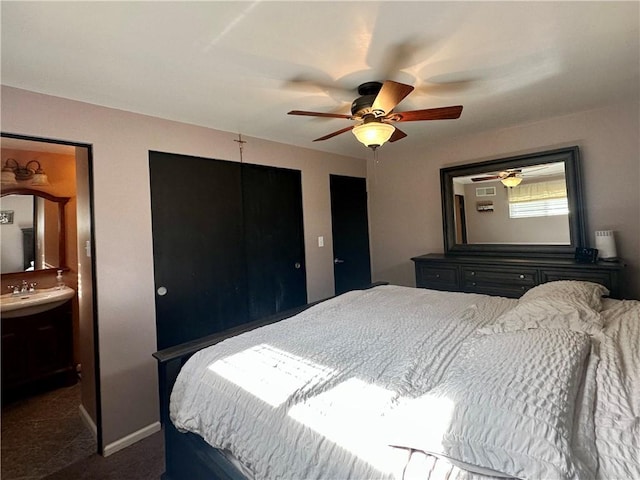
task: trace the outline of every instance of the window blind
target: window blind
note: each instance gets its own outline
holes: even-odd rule
[[[567,197],[566,184],[564,179],[554,180],[524,184],[508,189],[509,211],[510,218],[520,218],[564,215],[568,214],[568,202]]]

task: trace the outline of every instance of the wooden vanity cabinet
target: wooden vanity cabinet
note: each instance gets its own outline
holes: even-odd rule
[[[574,260],[565,258],[519,258],[486,256],[449,256],[441,254],[429,254],[411,258],[415,263],[416,287],[439,290],[486,294],[517,298],[531,288],[541,283],[558,280],[583,280],[602,284],[610,290],[610,296],[618,299],[620,295],[621,271],[624,267],[624,262],[600,262],[593,264],[576,263]]]
[[[3,403],[27,394],[51,388],[73,385],[77,380],[73,358],[72,302],[68,301],[59,307],[33,315],[2,319],[2,399]]]

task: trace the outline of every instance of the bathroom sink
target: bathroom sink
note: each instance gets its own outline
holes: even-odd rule
[[[75,291],[69,287],[65,286],[61,288],[57,287],[46,289],[40,289],[33,293],[17,294],[5,294],[0,296],[0,311],[2,318],[11,318],[31,315],[49,310],[61,305],[70,299],[75,295]]]

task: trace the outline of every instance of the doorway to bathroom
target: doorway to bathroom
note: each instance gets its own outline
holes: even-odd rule
[[[5,327],[5,319],[3,314],[2,347],[3,400],[2,405],[2,479],[41,477],[54,472],[81,458],[102,451],[98,361],[97,320],[95,301],[92,196],[92,158],[89,144],[1,133],[2,168],[2,213],[8,220],[0,225],[2,294],[7,295],[24,288],[31,294],[50,289],[73,290],[71,300],[50,310],[52,317],[65,319],[62,312],[68,311],[69,326],[66,330],[47,318],[47,312],[25,314],[23,325],[32,320],[35,326],[34,334]],[[10,374],[5,367],[27,353],[23,378],[12,377],[5,385],[4,378]]]

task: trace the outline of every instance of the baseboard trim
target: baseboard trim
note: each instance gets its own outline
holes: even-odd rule
[[[161,430],[161,422],[155,422],[149,425],[105,446],[103,450],[103,456],[107,457],[139,441]]]
[[[97,441],[97,429],[96,425],[91,417],[82,404],[79,407],[80,417],[93,434],[93,438]]]

